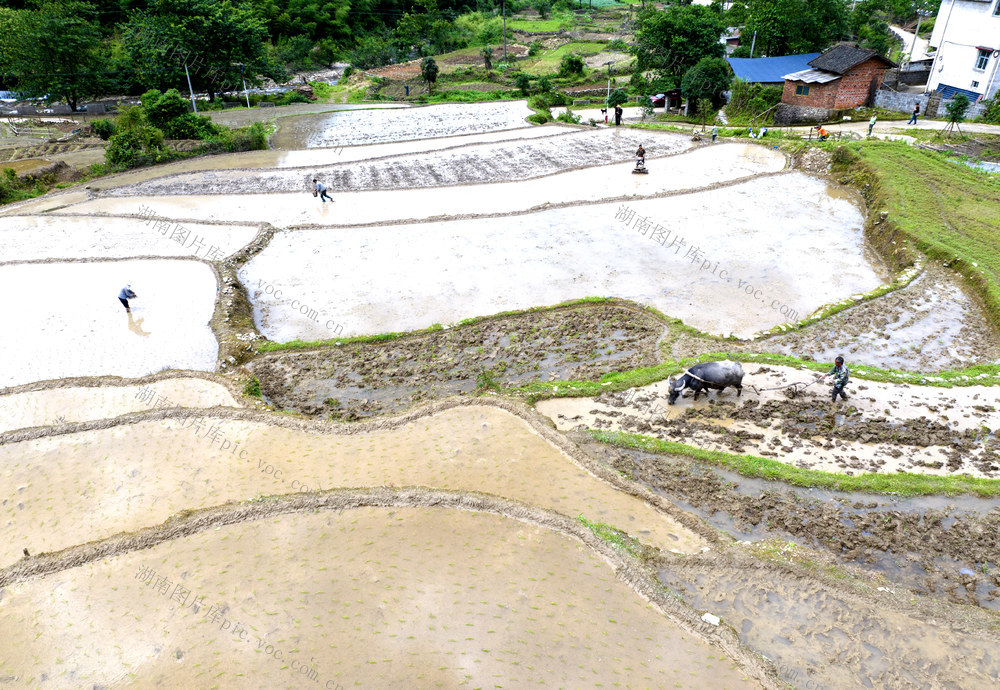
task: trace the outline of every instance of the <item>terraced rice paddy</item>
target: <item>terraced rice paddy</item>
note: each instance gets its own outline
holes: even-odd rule
[[[825,153],[814,149],[793,159],[776,148],[734,142],[709,145],[675,133],[526,125],[524,101],[303,114],[279,118],[274,150],[196,159],[114,176],[0,210],[0,287],[8,298],[0,340],[0,589],[0,685],[15,687],[763,687],[987,687],[997,682],[1000,516],[991,479],[999,477],[993,380],[881,373],[873,367],[991,364],[1000,338],[945,265],[903,273],[865,241],[862,197],[804,169],[826,169]],[[668,376],[699,355],[746,357],[744,389],[666,405]],[[847,352],[853,372],[848,401],[832,408],[825,385],[787,391],[817,375],[806,363]],[[870,487],[899,476],[933,495],[919,480],[966,482],[983,496],[877,496]],[[314,175],[327,182],[335,203],[323,204],[309,193]],[[647,176],[630,174],[638,141],[649,151]],[[753,363],[759,352],[800,356],[799,363]],[[128,315],[116,298],[125,283],[139,293]]]

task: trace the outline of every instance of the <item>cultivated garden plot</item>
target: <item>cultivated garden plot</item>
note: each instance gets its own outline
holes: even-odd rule
[[[501,101],[484,104],[447,104],[398,109],[357,110],[298,116],[283,123],[273,140],[274,148],[296,150],[327,147],[350,146],[491,132],[524,127],[526,117],[534,112],[527,107],[526,101]]]
[[[745,335],[803,318],[822,305],[880,285],[880,272],[865,259],[860,210],[848,200],[828,195],[826,183],[796,172],[709,191],[651,200],[558,209],[521,216],[399,226],[290,231],[277,234],[267,248],[239,272],[255,306],[255,317],[262,333],[274,341],[328,339],[332,337],[410,330],[466,318],[591,296],[614,296],[632,299],[711,333]],[[775,205],[761,200],[783,198],[786,203]],[[320,312],[312,317],[302,304]],[[331,330],[330,323],[344,326],[340,331]]]
[[[214,271],[203,262],[180,260],[126,260],[77,263],[16,264],[0,265],[0,291],[9,296],[0,333],[0,388],[36,381],[69,377],[110,375],[137,377],[172,368],[211,371],[215,369],[218,345],[209,324],[214,310],[217,282]],[[129,315],[118,300],[119,291],[128,283],[139,297]]]
[[[179,224],[160,219],[105,218],[96,223],[91,217],[47,216],[16,216],[0,218],[0,242],[4,247],[2,262],[36,261],[53,259],[122,258],[144,256],[164,256],[221,260],[249,243],[257,233],[257,227],[249,225],[212,225],[196,223]]]
[[[15,489],[16,499],[0,506],[0,568],[17,560],[25,546],[33,553],[57,550],[90,540],[161,523],[179,511],[268,496],[342,487],[419,486],[486,493],[557,511],[573,519],[580,513],[622,529],[665,551],[698,552],[706,542],[667,514],[595,477],[512,413],[490,407],[460,407],[386,430],[341,435],[273,426],[264,421],[249,421],[220,416],[177,418],[115,426],[0,445],[0,482]]]
[[[268,222],[277,227],[320,225],[385,224],[432,218],[513,214],[549,205],[589,203],[599,200],[649,196],[711,188],[750,177],[781,172],[787,161],[779,152],[750,145],[732,144],[713,148],[703,147],[680,156],[669,157],[656,175],[631,175],[635,163],[622,163],[565,172],[540,179],[459,187],[450,186],[424,189],[411,189],[334,194],[334,205],[314,199],[304,185],[301,193],[265,193],[241,196],[237,204],[231,197],[219,195],[143,196],[124,198],[100,198],[71,206],[53,213],[127,216],[139,213],[139,208],[150,208],[158,216],[174,219],[245,223]]]
[[[122,385],[111,382],[101,385],[67,386],[0,394],[0,433],[24,428],[107,419],[131,413],[171,407],[186,408],[203,408],[220,406],[241,407],[227,387],[221,383],[197,377],[179,377],[159,380],[140,384]]]
[[[598,129],[588,130],[570,129],[562,135],[559,129],[552,128],[550,137],[492,143],[468,144],[437,152],[429,151],[417,156],[406,154],[373,160],[370,150],[377,147],[362,147],[369,157],[349,166],[340,161],[328,166],[314,166],[301,170],[217,171],[171,176],[112,190],[109,194],[136,196],[213,194],[255,194],[281,192],[300,192],[311,188],[311,179],[319,179],[335,194],[341,192],[433,187],[492,182],[505,182],[538,178],[574,169],[632,160],[639,145],[644,142],[648,150],[657,154],[660,165],[669,166],[662,158],[691,149],[689,138],[673,134],[660,134],[654,137],[642,131]],[[344,153],[360,153],[346,148]],[[539,181],[547,187],[550,181]],[[398,148],[400,144],[386,145]]]
[[[607,686],[754,688],[760,686],[719,650],[670,620],[624,583],[607,561],[574,538],[540,526],[494,514],[444,508],[393,507],[287,514],[216,527],[136,552],[114,556],[6,589],[0,622],[6,633],[0,643],[0,673],[40,685],[44,677],[67,684],[105,685],[125,676],[142,685],[180,687],[327,687],[483,686],[499,681],[512,686],[576,687]]]

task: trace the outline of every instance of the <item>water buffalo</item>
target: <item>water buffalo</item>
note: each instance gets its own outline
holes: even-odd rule
[[[737,390],[737,396],[741,395],[742,389],[742,379],[744,374],[741,363],[729,360],[718,362],[709,362],[697,364],[687,369],[686,373],[671,382],[669,398],[669,404],[674,404],[685,388],[690,388],[695,391],[695,400],[701,391],[706,391],[713,389],[721,391],[730,386],[734,386]]]

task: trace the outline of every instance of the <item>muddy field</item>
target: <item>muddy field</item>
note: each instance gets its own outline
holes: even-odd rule
[[[851,564],[903,586],[918,594],[942,597],[954,603],[1000,610],[1000,499],[979,499],[967,496],[906,498],[793,487],[781,482],[750,479],[679,456],[662,456],[595,443],[586,433],[572,436],[592,457],[646,485],[684,510],[691,510],[735,539],[755,542],[775,538],[828,552],[838,563]]]
[[[300,191],[309,187],[312,179],[318,178],[333,192],[418,188],[532,179],[572,169],[632,160],[640,143],[645,142],[650,149],[650,158],[659,159],[691,148],[688,138],[677,135],[655,136],[656,147],[649,146],[651,137],[647,133],[606,129],[586,130],[552,128],[551,137],[509,142],[466,146],[459,150],[425,154],[418,158],[407,156],[358,161],[348,167],[340,161],[328,166],[283,171],[219,171],[158,179],[113,190],[112,194],[132,196],[202,194],[238,194]]]
[[[855,363],[903,371],[932,372],[964,369],[974,365],[1000,362],[1000,336],[987,318],[980,299],[971,293],[955,275],[935,262],[929,262],[919,277],[904,288],[847,309],[801,330],[758,339],[751,342],[731,341],[723,344],[683,333],[664,341],[663,357],[682,358],[723,349],[729,352],[773,352],[823,362],[831,362],[840,354]]]
[[[404,108],[346,111],[296,117],[294,121],[284,122],[279,130],[272,138],[272,145],[279,149],[306,149],[328,147],[362,145],[422,138],[453,136],[521,127],[525,124],[525,118],[532,113],[524,101],[492,102],[485,108],[477,105],[451,104]]]
[[[469,394],[481,389],[522,385],[531,381],[597,379],[605,373],[652,365],[654,344],[663,330],[660,322],[634,308],[605,306],[546,311],[520,316],[491,319],[475,324],[385,343],[356,344],[301,352],[277,353],[259,357],[246,366],[260,380],[264,397],[281,409],[289,409],[313,416],[346,421],[399,412],[417,404],[457,394]]]
[[[312,113],[280,118],[275,150],[191,160],[116,176],[2,209],[0,283],[10,303],[0,342],[0,486],[0,604],[0,685],[51,687],[113,685],[315,687],[287,666],[293,657],[336,686],[501,686],[986,688],[1000,683],[1000,499],[833,492],[750,478],[690,457],[628,450],[595,441],[594,430],[626,432],[848,476],[869,473],[1000,478],[1000,407],[993,387],[884,384],[857,378],[874,365],[925,374],[1000,361],[1000,340],[979,302],[947,268],[921,260],[912,283],[801,329],[764,337],[763,332],[899,279],[866,241],[864,199],[826,176],[830,156],[816,149],[799,156],[743,142],[696,146],[679,135],[624,129],[525,126],[525,102]],[[550,382],[595,381],[618,372],[648,383],[642,368],[700,353],[751,351],[825,361],[844,353],[855,375],[840,403],[818,382],[791,394],[817,375],[803,366],[745,364],[744,389],[666,404],[668,380],[611,392],[525,403]],[[204,611],[247,626],[264,644],[255,649],[178,606],[171,584],[205,595]],[[261,353],[257,343],[405,332],[412,335]],[[160,231],[184,228],[217,251],[210,259]],[[322,205],[305,190],[314,175],[329,184],[335,203]],[[649,150],[649,176],[630,174],[639,141]],[[115,296],[128,281],[140,295],[127,316]],[[550,308],[560,302],[594,296],[619,299]],[[155,585],[135,575],[145,564],[158,571]]]

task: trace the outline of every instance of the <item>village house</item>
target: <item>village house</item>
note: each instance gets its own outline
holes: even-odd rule
[[[991,98],[1000,88],[1000,0],[942,0],[929,44],[936,49],[927,86],[929,92],[941,91],[943,99],[949,99],[959,92],[964,93],[973,102],[981,98]]]
[[[784,75],[782,103],[793,107],[831,111],[853,108],[871,103],[886,71],[896,65],[873,50],[859,48],[853,44],[841,43],[808,62],[808,68]]]

